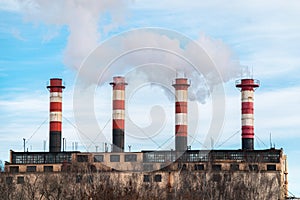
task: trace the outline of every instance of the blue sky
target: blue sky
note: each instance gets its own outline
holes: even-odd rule
[[[216,0],[207,2],[194,0],[183,2],[179,0],[168,0],[152,1],[148,0],[122,1],[92,1],[84,4],[71,1],[59,2],[34,0],[30,1],[10,1],[0,0],[0,110],[1,114],[0,119],[0,160],[8,160],[9,148],[18,151],[22,150],[22,138],[28,139],[27,146],[30,150],[43,150],[43,140],[48,140],[48,92],[45,88],[50,77],[63,77],[66,87],[64,94],[64,132],[70,151],[72,142],[79,142],[81,150],[94,151],[94,144],[89,145],[73,126],[76,122],[73,115],[73,91],[80,65],[92,50],[104,41],[123,32],[136,28],[158,27],[176,31],[200,42],[213,55],[223,51],[231,54],[230,59],[253,68],[253,76],[261,81],[261,86],[255,93],[255,128],[257,136],[255,148],[268,148],[270,132],[277,149],[282,147],[288,156],[290,191],[300,197],[299,145],[300,137],[298,132],[300,125],[300,58],[299,54],[300,38],[300,4],[297,0],[287,1],[220,1]],[[158,86],[142,88],[135,93],[128,105],[130,118],[142,127],[148,125],[151,121],[149,113],[153,105],[162,104],[170,118],[166,120],[163,131],[173,133],[174,118],[168,112],[173,113],[173,104]],[[216,147],[240,129],[240,94],[233,85],[238,76],[233,76],[224,84],[226,99],[225,120],[221,135],[216,143]],[[99,126],[110,141],[111,89],[107,83],[96,88],[95,96],[95,111]],[[206,132],[211,118],[211,102],[209,99],[206,104],[199,104],[199,132]],[[127,140],[135,150],[155,148],[173,134],[164,137],[157,134],[151,141],[142,144],[130,136]],[[219,148],[240,148],[240,135],[236,134],[233,138]],[[201,148],[197,142],[192,147]],[[200,135],[197,140],[201,141],[204,137]],[[210,42],[205,44],[205,38]],[[154,92],[157,98],[152,98]]]

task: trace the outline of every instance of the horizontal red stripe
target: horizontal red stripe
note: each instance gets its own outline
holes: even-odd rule
[[[61,131],[62,129],[62,123],[60,122],[50,122],[50,131]]]
[[[187,102],[176,102],[176,113],[187,113]]]
[[[112,127],[113,125],[113,129],[124,129],[125,125],[125,121],[122,119],[114,119],[113,122]]]
[[[60,102],[50,102],[50,112],[55,111],[62,111],[62,103]]]
[[[58,79],[54,78],[56,79],[50,79],[50,86],[62,86],[62,79]]]
[[[254,138],[254,127],[252,126],[242,126],[242,138]]]
[[[179,132],[187,132],[187,127],[189,126],[185,125],[176,125],[175,128],[176,133]]]
[[[254,79],[242,79],[241,82],[242,85],[253,85],[254,83]]]
[[[242,135],[242,138],[245,139],[254,139],[254,135]]]
[[[187,132],[179,132],[181,133],[177,133],[176,132],[175,137],[187,137]]]
[[[62,86],[62,79],[50,79],[50,86],[47,86],[50,88],[50,92],[62,92],[62,88],[63,90],[64,86]]]
[[[174,85],[176,91],[177,90],[187,90],[189,86],[181,85]]]
[[[125,84],[116,84],[118,85],[113,85],[113,90],[125,90]]]
[[[62,92],[62,88],[58,88],[54,87],[55,88],[50,88],[50,92]]]
[[[254,105],[253,102],[242,102],[242,114],[253,114],[254,110],[253,105]]]
[[[254,87],[252,86],[241,86],[241,90],[244,91],[253,91],[254,89]]]
[[[242,108],[253,109],[253,104],[254,106],[253,102],[242,102]]]
[[[249,130],[254,131],[254,127],[252,126],[242,126],[242,131],[246,131]]]
[[[242,114],[253,114],[254,112],[254,110],[252,109],[242,109]]]
[[[120,109],[121,110],[125,110],[125,101],[123,100],[113,100],[113,110]]]
[[[255,79],[243,79],[240,84],[237,85],[237,87],[239,87],[243,90],[241,91],[249,90],[253,90],[253,88],[259,87],[259,84],[258,83],[253,80]]]
[[[175,81],[176,84],[188,84],[188,79],[186,78],[176,78]]]

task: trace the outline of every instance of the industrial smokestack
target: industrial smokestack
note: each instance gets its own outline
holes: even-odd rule
[[[241,108],[242,115],[241,119],[242,123],[242,149],[251,150],[255,149],[254,148],[254,92],[255,88],[259,87],[259,82],[258,80],[250,79],[241,79],[236,82],[236,86],[237,88],[241,88],[241,99],[242,103]]]
[[[53,79],[50,79],[50,85],[48,86],[47,87],[50,93],[50,122],[49,127],[50,131],[49,142],[49,151],[52,152],[60,152],[61,150],[61,142],[62,122],[62,90],[66,87],[62,85],[62,79],[55,78],[51,78]]]
[[[113,103],[112,101],[113,107],[113,114],[112,131],[113,143],[112,152],[123,152],[124,150],[124,143],[125,113],[125,87],[128,83],[125,83],[125,78],[120,76],[116,76],[118,77],[113,77],[113,81],[109,84],[113,86]]]
[[[175,147],[176,151],[186,151],[187,149],[187,131],[188,127],[187,122],[187,112],[188,92],[188,88],[190,85],[187,78],[176,78],[174,84],[173,82],[173,86],[175,89],[175,96],[176,100],[175,105]]]

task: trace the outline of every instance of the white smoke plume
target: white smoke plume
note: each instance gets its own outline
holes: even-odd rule
[[[64,53],[64,63],[69,67],[77,69],[79,68],[81,63],[88,54],[98,45],[101,38],[100,30],[106,32],[122,23],[127,9],[126,8],[129,3],[127,0],[48,0],[16,0],[14,4],[24,16],[26,21],[33,22],[37,24],[41,23],[58,27],[66,26],[69,31],[68,41]],[[110,16],[111,20],[105,27],[100,28],[98,24],[101,17],[105,16]]]
[[[189,96],[190,100],[197,100],[203,104],[214,87],[236,77],[240,69],[240,64],[226,44],[219,40],[215,40],[201,34],[198,40],[194,41],[178,33],[169,30],[145,28],[133,30],[115,37],[110,40],[103,43],[92,53],[85,63],[80,75],[91,83],[97,83],[100,85],[106,83],[112,79],[112,76],[121,75],[125,75],[128,82],[127,93],[131,88],[139,87],[139,85],[146,83],[157,83],[166,87],[167,91],[173,91],[171,84],[177,75],[179,77],[184,76],[192,80]],[[141,79],[139,82],[135,79]]]
[[[86,62],[83,66],[89,68],[81,74],[81,78],[99,84],[106,83],[111,80],[112,76],[119,75],[124,75],[134,67],[138,74],[145,73],[148,81],[169,85],[178,74],[183,74],[193,81],[191,88],[190,99],[199,101],[203,103],[215,85],[225,82],[237,76],[240,69],[239,63],[228,46],[224,44],[221,40],[214,40],[202,33],[197,41],[198,45],[193,42],[184,44],[177,38],[159,31],[150,32],[146,30],[130,34],[121,35],[115,39],[110,45],[100,45],[100,51],[94,50],[99,45],[101,40],[101,33],[104,33],[124,22],[130,0],[91,0],[87,1],[73,0],[67,0],[63,1],[57,0],[52,1],[44,0],[15,0],[18,4],[20,10],[27,21],[60,27],[66,26],[69,31],[68,41],[64,51],[64,62],[66,66],[79,70],[84,60],[94,49],[93,54],[98,55],[92,61]],[[132,52],[125,56],[117,59],[109,68],[106,73],[101,75],[101,79],[99,82],[99,72],[101,68],[107,66],[106,58],[110,58],[111,55],[119,55],[131,49],[143,47],[149,47],[160,48],[162,47],[170,52],[147,49],[140,51]],[[175,73],[171,73],[170,70],[164,70],[158,75],[158,70],[152,70],[156,65],[173,67]],[[177,54],[196,62],[201,73],[195,73],[195,68]],[[107,17],[111,18],[110,22],[101,27],[100,26],[101,17]],[[148,64],[153,63],[152,68],[139,70],[137,66]],[[139,77],[132,75],[127,80],[133,82],[134,79]],[[210,56],[210,60],[207,60],[206,55]],[[202,48],[199,53],[199,46]],[[210,63],[213,62],[214,66]]]

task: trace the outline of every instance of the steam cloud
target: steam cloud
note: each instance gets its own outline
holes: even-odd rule
[[[98,23],[101,17],[110,17],[111,21],[100,30],[104,32],[107,32],[117,26],[124,21],[124,16],[126,12],[126,8],[128,4],[128,0],[90,0],[86,1],[74,0],[26,0],[28,1],[20,0],[16,0],[19,10],[25,15],[25,20],[37,23],[42,23],[58,27],[66,26],[69,31],[69,35],[67,45],[64,54],[64,63],[68,66],[77,69],[79,68],[81,63],[88,54],[98,45],[101,38]]]
[[[23,14],[26,20],[37,24],[41,23],[57,28],[66,27],[69,32],[68,40],[64,52],[64,61],[65,65],[78,71],[79,77],[88,84],[79,84],[75,86],[73,100],[74,114],[77,126],[82,131],[89,134],[90,138],[95,139],[101,131],[96,119],[93,98],[96,84],[100,85],[112,80],[112,76],[121,75],[126,75],[126,79],[129,84],[126,90],[127,96],[143,83],[159,83],[167,94],[175,89],[170,86],[175,77],[179,74],[192,80],[189,95],[190,100],[196,100],[204,104],[214,87],[235,77],[240,70],[240,65],[229,48],[222,41],[212,39],[201,33],[198,41],[186,40],[180,33],[175,38],[173,31],[143,29],[122,34],[100,44],[103,34],[108,32],[122,23],[126,15],[129,0],[90,0],[86,1],[74,0],[25,0],[13,0]],[[213,109],[212,125],[208,133],[218,133],[222,123],[224,105],[220,104],[220,109]],[[153,135],[160,130],[161,124],[154,123],[144,129],[149,135]],[[190,133],[196,133],[197,126],[190,123]],[[163,115],[160,110],[154,111],[153,119]],[[189,113],[196,119],[198,115],[196,110]],[[105,136],[101,134],[99,141],[105,141]],[[51,36],[47,35],[44,40],[51,40]],[[219,104],[214,101],[213,105],[217,108]],[[174,95],[168,95],[173,101]],[[161,123],[165,123],[165,120],[157,120]],[[136,132],[132,127],[133,133],[139,132],[140,128]],[[189,105],[196,105],[196,101]]]
[[[88,70],[84,73],[82,78],[94,83],[102,84],[110,81],[112,76],[125,74],[132,69],[132,67],[144,65],[148,63],[148,68],[137,69],[135,73],[141,76],[130,74],[127,81],[138,84],[138,77],[145,77],[140,75],[145,74],[147,81],[156,82],[169,85],[178,73],[183,74],[197,84],[192,84],[190,88],[191,92],[190,99],[199,101],[204,103],[214,85],[220,84],[236,77],[240,69],[240,65],[229,48],[220,40],[214,40],[201,33],[197,42],[205,52],[201,52],[192,44],[183,44],[169,35],[144,31],[136,35],[132,34],[121,36],[117,42],[110,46],[107,46],[96,56],[101,57],[108,57],[112,54],[141,46],[155,47],[160,48],[163,43],[165,48],[184,56],[197,60],[197,63],[201,68],[202,77],[195,73],[195,69],[191,65],[181,58],[169,52],[155,51],[150,49],[137,52],[131,53],[113,63],[99,83],[99,74],[94,72],[99,71],[99,68],[106,66],[107,63],[97,60],[93,63],[89,63]],[[79,69],[83,61],[99,44],[101,40],[101,33],[108,31],[122,23],[126,14],[129,1],[123,0],[95,0],[83,1],[69,0],[65,1],[31,0],[25,1],[17,0],[26,20],[37,23],[42,23],[59,27],[66,26],[70,32],[64,54],[64,63],[69,67],[75,69]],[[100,18],[108,15],[111,16],[111,21],[103,27],[99,27]],[[177,70],[175,74],[167,70],[153,70],[160,66],[170,66]],[[201,60],[204,53],[209,55],[214,64],[215,70],[205,59]],[[156,71],[160,71],[159,77]],[[217,76],[222,79],[216,79]]]
[[[145,28],[146,29],[138,29],[127,32],[115,37],[110,40],[103,43],[93,52],[84,64],[84,69],[80,73],[88,82],[101,84],[109,82],[112,76],[121,75],[125,75],[128,82],[127,94],[146,83],[156,83],[163,86],[166,92],[174,91],[171,85],[176,76],[179,77],[185,76],[192,81],[189,94],[189,99],[198,101],[204,104],[214,87],[233,78],[238,74],[240,66],[239,62],[235,59],[233,54],[227,46],[220,40],[214,40],[202,34],[196,42],[180,34],[170,30]],[[168,95],[172,100],[174,95]]]

